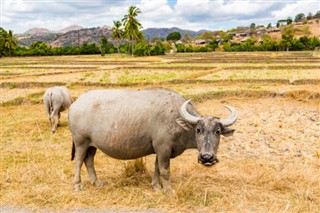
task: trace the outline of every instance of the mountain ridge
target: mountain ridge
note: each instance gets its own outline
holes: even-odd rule
[[[106,36],[107,38],[111,40],[112,28],[106,25],[101,27],[84,28],[77,25],[73,25],[62,29],[58,31],[52,31],[48,29],[44,28],[34,28],[30,29],[24,33],[18,35],[18,43],[21,45],[26,47],[37,41],[42,41],[53,47],[74,46],[85,43],[94,43],[98,44],[102,35]],[[142,30],[145,38],[149,40],[153,38],[153,37],[157,37],[165,39],[168,34],[172,32],[179,32],[183,36],[187,34],[192,37],[199,35],[204,32],[212,32],[214,31],[205,30],[195,31],[183,29],[176,27],[172,27],[170,28],[149,28]]]

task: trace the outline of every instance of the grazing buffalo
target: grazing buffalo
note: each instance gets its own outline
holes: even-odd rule
[[[73,100],[67,88],[62,86],[55,86],[57,87],[52,87],[47,89],[43,97],[43,101],[47,112],[48,113],[49,121],[51,128],[51,132],[55,133],[56,126],[60,126],[60,122],[61,112],[67,110],[70,106],[72,104]]]
[[[170,174],[170,159],[182,154],[187,149],[196,147],[199,151],[198,162],[206,166],[210,166],[218,162],[217,153],[220,139],[220,135],[231,136],[235,130],[227,127],[235,123],[237,116],[236,110],[228,106],[224,106],[231,111],[231,116],[227,119],[222,119],[212,116],[201,116],[192,105],[189,100],[185,100],[182,96],[172,91],[164,89],[147,89],[138,91],[130,90],[92,90],[83,94],[74,102],[70,108],[68,116],[73,141],[72,152],[72,161],[76,156],[76,170],[73,184],[76,191],[82,190],[80,173],[83,162],[85,163],[89,176],[90,182],[97,187],[106,184],[97,178],[94,166],[94,158],[97,148],[109,156],[118,159],[134,159],[156,153],[155,169],[151,184],[156,189],[162,189],[166,192],[173,192],[171,187],[169,178]]]

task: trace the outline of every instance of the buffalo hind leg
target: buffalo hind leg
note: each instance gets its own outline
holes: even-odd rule
[[[61,113],[59,111],[58,116],[58,121],[57,126],[60,127],[60,123]]]
[[[89,176],[90,182],[92,185],[100,187],[103,186],[104,186],[108,183],[100,181],[97,177],[96,174],[96,172],[94,166],[94,157],[96,153],[97,148],[93,147],[89,147],[87,151],[86,156],[84,160]]]
[[[59,124],[59,117],[57,113],[58,112],[53,111],[50,116],[51,129],[52,133],[55,133],[57,125],[58,122]]]
[[[79,144],[77,147],[75,143],[75,154],[76,170],[74,179],[73,183],[74,189],[74,191],[79,191],[83,190],[83,186],[81,183],[81,169],[82,165],[87,153],[88,147],[89,146],[85,144],[90,144],[85,141],[81,143],[81,147]]]
[[[50,125],[51,132],[53,129],[53,123],[50,113],[48,117],[48,118]]]

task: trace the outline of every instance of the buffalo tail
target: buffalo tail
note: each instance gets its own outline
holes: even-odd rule
[[[72,143],[72,148],[71,157],[71,161],[73,161],[75,156],[75,145],[73,141]]]

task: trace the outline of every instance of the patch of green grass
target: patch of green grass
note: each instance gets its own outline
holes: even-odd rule
[[[94,77],[96,75],[92,72],[87,72],[89,73],[84,73],[84,77]]]
[[[21,105],[24,101],[25,99],[22,97],[17,97],[17,98],[4,102],[0,105],[5,106],[16,106]]]
[[[40,92],[38,92],[30,94],[25,97],[18,97],[14,99],[1,103],[1,106],[18,106],[24,104],[32,104],[30,105],[41,104],[42,102],[42,95],[45,93],[42,91]]]
[[[260,86],[254,85],[250,85],[246,88],[251,89],[255,89],[258,90],[263,88]]]
[[[177,74],[173,72],[156,72],[142,73],[131,71],[126,70],[124,74],[117,79],[117,83],[121,84],[140,83],[148,83],[159,82],[167,80],[176,78],[177,76]]]
[[[110,77],[110,72],[105,72],[103,76],[99,81],[102,83],[110,83],[111,82]]]
[[[15,83],[11,83],[9,87],[9,89],[15,89],[17,87]]]
[[[212,77],[212,78],[217,79],[221,78],[219,77],[221,76],[217,74],[213,74]]]

